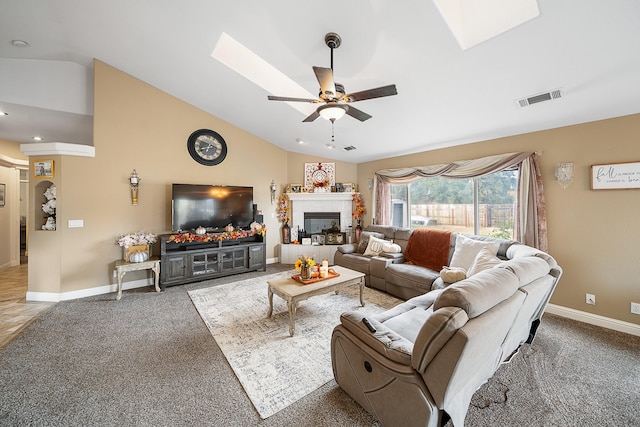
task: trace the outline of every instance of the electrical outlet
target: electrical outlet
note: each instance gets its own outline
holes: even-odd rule
[[[591,294],[586,294],[586,304],[593,305],[597,304],[596,303],[595,300],[595,295]]]
[[[631,313],[634,314],[640,315],[640,303],[637,303],[631,302]]]

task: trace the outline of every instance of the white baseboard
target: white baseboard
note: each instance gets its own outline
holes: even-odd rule
[[[117,291],[117,283],[106,285],[74,291],[60,293],[40,292],[34,292],[28,291],[26,295],[26,300],[29,301],[52,302],[57,302],[81,298],[105,294],[114,293]],[[153,287],[154,285],[153,279],[142,279],[123,283],[123,290],[127,290],[149,286]]]
[[[34,292],[28,291],[26,295],[26,301],[52,302],[57,302],[99,295],[117,292],[117,283],[113,284],[73,291],[60,293],[40,292]],[[154,286],[153,278],[147,278],[134,281],[123,282],[123,291],[126,290],[150,286]],[[278,258],[270,258],[266,260],[266,264],[273,264],[278,262]]]
[[[552,314],[590,324],[630,334],[636,336],[640,336],[640,325],[593,314],[553,304],[548,304],[545,311]]]

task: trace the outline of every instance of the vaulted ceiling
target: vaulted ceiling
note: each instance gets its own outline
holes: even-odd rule
[[[28,144],[36,132],[49,141],[92,145],[92,101],[91,82],[93,57],[287,150],[354,162],[359,162],[632,114],[640,112],[640,2],[633,0],[586,1],[582,0],[538,0],[539,15],[473,47],[462,49],[433,1],[409,1],[403,2],[326,0],[312,5],[290,0],[259,1],[167,0],[60,0],[45,2],[34,0],[0,0],[0,110],[10,114],[0,117],[0,138]],[[329,32],[339,33],[343,44],[334,51],[334,76],[350,93],[395,83],[399,95],[361,101],[353,106],[373,116],[363,123],[347,115],[335,123],[335,148],[330,151],[332,124],[320,118],[310,123],[302,122],[318,105],[267,101],[267,95],[299,96],[293,93],[272,93],[210,56],[223,33],[317,98],[319,86],[311,66],[330,67],[330,51],[323,38]],[[61,86],[86,85],[73,93],[73,106],[34,100],[33,88],[55,75]],[[517,100],[559,89],[560,98],[523,107]],[[15,47],[13,40],[26,41],[29,47]],[[28,71],[17,79],[15,69]]]

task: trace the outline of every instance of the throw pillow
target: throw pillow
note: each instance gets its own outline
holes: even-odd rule
[[[389,253],[401,253],[402,249],[401,246],[390,241],[391,242],[384,243],[382,252]]]
[[[492,255],[496,255],[499,248],[499,242],[490,242],[471,239],[459,234],[456,240],[455,248],[450,265],[450,267],[459,267],[468,272],[476,256],[484,246],[485,246]]]
[[[461,268],[457,267],[449,267],[445,266],[440,272],[440,276],[445,283],[454,283],[463,280],[467,277],[465,270]]]
[[[384,245],[391,242],[371,236],[369,238],[368,245],[363,255],[368,256],[376,256],[383,252]]]
[[[470,277],[480,272],[494,267],[498,265],[502,262],[498,257],[490,253],[490,252],[485,245],[478,253],[475,258],[472,264],[467,273],[467,277]]]
[[[375,232],[362,231],[359,240],[357,244],[357,249],[356,251],[362,255],[365,251],[368,245],[369,237],[372,236],[378,238],[384,238],[385,236],[383,233]]]

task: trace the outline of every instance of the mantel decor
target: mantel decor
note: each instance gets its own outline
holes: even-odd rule
[[[305,179],[304,187],[311,191],[330,191],[331,187],[335,185],[335,163],[305,163],[305,169],[304,173]]]
[[[591,166],[591,189],[594,190],[633,189],[640,189],[640,162],[631,162],[627,163],[596,164]]]

